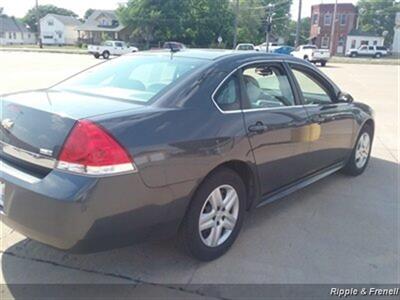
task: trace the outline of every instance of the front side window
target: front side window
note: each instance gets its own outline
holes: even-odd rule
[[[217,92],[214,99],[219,108],[224,111],[231,111],[240,109],[240,96],[239,81],[236,75],[232,75],[228,80],[227,79]]]
[[[330,98],[328,90],[323,83],[316,78],[310,74],[294,67],[292,67],[293,73],[297,81],[304,99],[305,105],[319,105],[328,104],[332,103],[331,96]]]
[[[265,108],[277,108],[295,105],[295,102],[290,83],[284,69],[279,65],[263,64],[248,68],[243,71],[243,79],[244,87],[248,102],[244,108],[252,109]]]
[[[178,57],[171,58],[170,55],[163,56],[135,55],[130,56],[128,55],[94,67],[54,87],[56,90],[65,90],[85,93],[143,103],[149,102],[159,93],[164,89],[171,85],[181,78],[193,72],[200,67],[209,64],[208,60],[192,58]]]

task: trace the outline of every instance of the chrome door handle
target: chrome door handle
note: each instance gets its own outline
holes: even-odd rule
[[[259,121],[255,124],[249,126],[248,128],[249,132],[251,132],[255,133],[260,134],[268,130],[268,126],[263,123]]]

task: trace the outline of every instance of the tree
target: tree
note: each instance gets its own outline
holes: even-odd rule
[[[360,16],[359,24],[359,29],[366,32],[371,33],[382,35],[386,32],[388,33],[385,39],[385,44],[390,46],[393,42],[396,12],[400,12],[400,2],[396,0],[359,0],[358,5]]]
[[[126,5],[120,6],[117,12],[120,21],[126,26],[132,28],[132,38],[139,42],[144,42],[147,48],[154,42],[164,42],[168,40],[176,40],[192,46],[208,46],[217,40],[218,36],[221,35],[225,41],[231,41],[233,16],[229,6],[229,0],[130,0]]]
[[[62,8],[57,7],[53,5],[39,5],[38,7],[39,13],[39,17],[42,18],[45,16],[50,13],[54,14],[70,16],[77,17],[77,15],[73,11]],[[24,17],[23,19],[24,23],[28,24],[32,31],[37,31],[36,12],[36,7],[30,9]]]
[[[265,42],[266,24],[265,25],[266,13],[266,9],[269,3],[275,5],[274,10],[274,15],[272,19],[272,29],[271,31],[273,36],[282,37],[288,41],[290,32],[289,33],[288,27],[290,24],[290,8],[292,0],[281,1],[273,0],[240,0],[240,1],[238,32],[238,40],[241,42],[251,42],[256,44]]]
[[[92,15],[95,10],[96,9],[92,9],[90,8],[88,9],[87,9],[84,15],[84,20],[87,20],[90,16],[91,15]]]
[[[301,18],[300,31],[300,36],[299,43],[302,44],[308,44],[309,42],[309,36],[311,24],[311,17]],[[288,30],[289,34],[288,36],[287,43],[289,45],[294,46],[295,42],[295,38],[297,23],[297,21],[295,21],[291,20],[289,24]]]

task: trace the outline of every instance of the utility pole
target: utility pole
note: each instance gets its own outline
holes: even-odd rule
[[[298,16],[297,23],[296,32],[295,47],[297,48],[299,45],[300,37],[301,23],[302,5],[302,0],[299,0]]]
[[[335,43],[334,44],[335,36],[336,24],[337,12],[338,0],[335,0],[334,10],[332,24],[331,34],[330,41],[330,49],[331,55],[334,55],[336,51],[334,51]]]
[[[39,44],[39,47],[42,48],[43,48],[42,41],[40,34],[40,18],[39,9],[38,0],[36,0],[36,14],[37,30],[37,36]]]
[[[239,9],[239,1],[241,0],[236,0],[235,11],[234,28],[234,36],[233,47],[236,48],[238,41],[238,27]]]
[[[266,50],[267,54],[269,51],[269,47],[270,33],[272,29],[272,18],[274,14],[274,5],[271,3],[269,3],[266,8]]]

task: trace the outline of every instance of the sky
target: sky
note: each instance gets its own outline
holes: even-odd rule
[[[116,9],[120,3],[127,2],[127,0],[38,0],[40,4],[52,4],[63,8],[70,9],[82,17],[88,8],[101,9]],[[17,17],[23,17],[29,9],[35,5],[35,0],[0,0],[0,7],[3,7],[5,14]],[[322,3],[333,3],[335,0],[303,0],[302,17],[310,16],[312,5]],[[293,19],[297,19],[299,0],[293,0],[293,4],[291,12]],[[338,0],[338,3],[351,3],[356,4],[357,0]],[[277,4],[282,0],[276,0]]]

